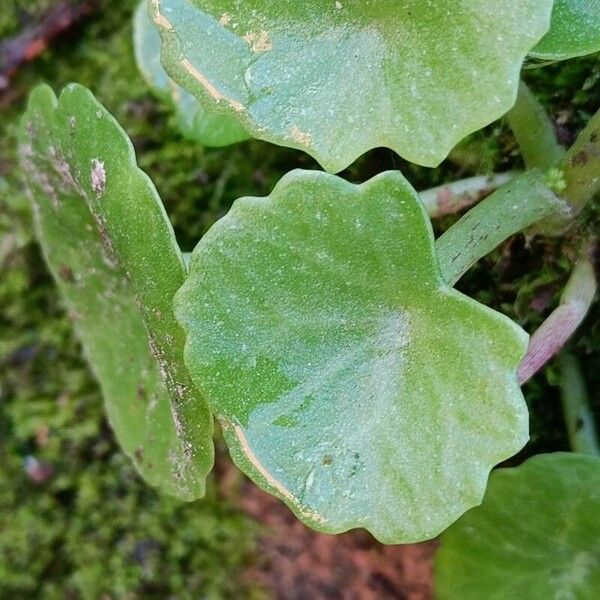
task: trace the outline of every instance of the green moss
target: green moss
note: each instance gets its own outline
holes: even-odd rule
[[[32,0],[26,3],[21,0],[3,0],[0,15],[0,39],[17,34],[22,25],[40,18],[43,14],[55,4],[55,0]]]
[[[243,570],[252,557],[256,526],[227,500],[219,498],[213,481],[204,500],[187,505],[157,494],[140,480],[130,462],[120,451],[105,420],[100,393],[84,361],[58,297],[32,236],[28,203],[18,179],[14,142],[15,124],[25,100],[25,95],[0,117],[7,134],[0,139],[0,297],[0,547],[0,597],[5,598],[183,598],[246,598],[256,593],[243,582]],[[77,79],[92,88],[128,128],[138,146],[144,163],[166,187],[175,218],[185,223],[193,208],[205,204],[206,223],[218,217],[219,204],[209,205],[207,192],[192,182],[206,162],[202,150],[185,144],[169,127],[169,114],[153,100],[136,70],[131,53],[130,15],[134,2],[106,2],[101,18],[91,20],[18,76],[13,88],[24,92],[43,79],[57,88]],[[27,473],[49,467],[53,473],[46,482],[36,484]],[[179,230],[182,237],[191,241],[196,234],[195,223],[190,230]],[[217,160],[212,159],[215,181],[221,176]]]
[[[34,244],[10,249],[3,263],[0,298],[0,482],[0,598],[99,598],[104,594],[120,598],[164,598],[173,594],[180,597],[237,598],[249,593],[239,575],[252,554],[254,526],[227,502],[219,499],[213,483],[205,500],[188,505],[160,495],[142,483],[129,461],[117,447],[103,415],[101,396],[80,355],[80,351]],[[53,474],[43,483],[34,483],[28,474],[36,463],[52,468]],[[3,230],[0,240],[7,241],[7,233]]]

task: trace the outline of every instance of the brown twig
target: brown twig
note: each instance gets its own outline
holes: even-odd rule
[[[51,42],[82,19],[92,13],[98,7],[98,0],[85,0],[73,1],[63,0],[50,10],[39,22],[25,27],[19,34],[0,42],[0,93],[9,89],[10,80],[22,65],[33,60],[49,47]]]

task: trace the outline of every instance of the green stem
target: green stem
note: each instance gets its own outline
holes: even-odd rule
[[[507,120],[514,134],[524,159],[525,165],[529,168],[549,169],[559,163],[563,156],[565,151],[559,144],[557,140],[554,126],[543,107],[525,83],[521,81],[516,104],[507,115]]]
[[[561,195],[579,211],[594,195],[600,191],[600,109],[590,120],[573,145],[568,151],[563,160],[561,166],[563,171],[566,187]]]
[[[469,211],[442,235],[435,243],[442,273],[446,281],[452,285],[475,263],[502,243],[505,239],[530,226],[537,221],[552,215],[565,215],[569,207],[552,193],[545,184],[543,174],[537,171],[529,171],[514,178]]]
[[[429,216],[435,218],[455,213],[480,201],[498,188],[512,179],[516,173],[508,173],[494,174],[487,176],[478,176],[453,182],[420,192],[419,196]]]
[[[561,398],[568,435],[572,451],[579,453],[600,456],[600,449],[593,415],[590,409],[587,392],[580,368],[577,360],[572,354],[564,353],[560,358],[561,384]]]

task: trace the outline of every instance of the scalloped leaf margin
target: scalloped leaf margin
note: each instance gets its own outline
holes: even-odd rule
[[[549,31],[531,53],[533,57],[549,60],[564,60],[589,54],[600,51],[600,0],[556,0],[552,16],[551,26]]]
[[[600,461],[598,457],[567,453],[555,453],[532,457],[517,468],[499,469],[493,473],[482,505],[470,511],[442,535],[441,547],[436,556],[436,597],[442,600],[480,600],[484,598],[527,598],[533,600],[552,598],[574,598],[589,600],[597,598],[600,585]]]
[[[90,364],[102,388],[108,417],[119,442],[147,483],[188,501],[204,495],[205,479],[213,464],[212,415],[191,381],[183,362],[184,334],[173,317],[172,298],[185,279],[185,267],[170,223],[151,180],[137,167],[132,143],[116,121],[85,87],[72,84],[63,90],[58,101],[50,88],[42,85],[33,91],[19,131],[20,162],[33,203],[36,232],[47,263],[55,279]]]
[[[222,424],[235,463],[259,485],[285,502],[306,525],[331,534],[362,526],[384,543],[406,543],[432,538],[482,499],[491,466],[516,453],[528,439],[527,411],[515,374],[527,346],[527,335],[510,320],[450,288],[441,278],[430,224],[415,191],[398,172],[387,172],[358,187],[326,173],[295,171],[285,176],[269,197],[236,200],[229,214],[210,229],[193,252],[189,276],[174,300],[176,315],[187,334],[185,358],[189,371]]]
[[[459,140],[505,114],[515,102],[522,60],[548,29],[553,0],[435,0],[385,0],[377,2],[307,0],[301,3],[266,0],[151,0],[152,16],[162,35],[162,63],[172,78],[199,98],[204,106],[235,117],[253,137],[307,151],[328,171],[339,172],[372,147],[387,146],[414,163],[436,167]]]

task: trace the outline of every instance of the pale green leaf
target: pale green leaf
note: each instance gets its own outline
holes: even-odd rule
[[[19,134],[21,166],[32,197],[37,234],[48,264],[54,276],[90,364],[101,385],[110,422],[122,447],[148,482],[186,500],[204,495],[205,477],[213,463],[212,420],[207,405],[192,384],[183,362],[184,333],[173,317],[172,297],[185,278],[184,264],[162,204],[149,178],[137,167],[132,144],[112,116],[81,86],[68,86],[57,100],[50,88],[42,86],[33,91]]]
[[[495,600],[516,599],[539,600],[598,600],[600,588],[600,458],[567,453],[536,455],[517,468],[499,470],[493,473],[482,505],[469,512],[443,534],[436,558],[436,591],[438,600]]]
[[[302,521],[316,529],[332,533],[363,526],[385,543],[400,543],[432,538],[482,498],[490,468],[518,451],[527,440],[527,411],[516,378],[516,369],[527,347],[527,335],[508,319],[452,289],[443,280],[437,262],[430,223],[415,191],[398,172],[387,172],[358,187],[326,173],[297,171],[285,176],[268,198],[242,198],[205,236],[193,252],[188,279],[174,300],[176,314],[187,333],[186,365],[223,425],[226,440],[237,465],[263,488],[285,501]]]
[[[532,51],[531,55],[538,58],[550,60],[563,60],[600,51],[600,0],[556,0],[552,16],[551,26],[549,31]]]
[[[160,62],[160,35],[153,25],[148,12],[148,0],[142,0],[135,11],[133,23],[134,31],[133,35],[135,56],[139,70],[157,95],[174,107],[180,132],[187,138],[208,146],[218,147],[245,140],[250,137],[238,123],[230,116],[213,114],[205,111],[194,96],[177,85],[166,73]]]
[[[339,172],[372,147],[388,146],[410,161],[435,167],[460,139],[505,114],[515,101],[521,64],[525,56],[548,29],[553,0],[381,0],[372,3],[361,0],[307,0],[303,1],[243,0],[151,0],[153,16],[163,38],[163,64],[172,77],[201,100],[204,106],[235,117],[253,137],[307,151],[329,171]]]

